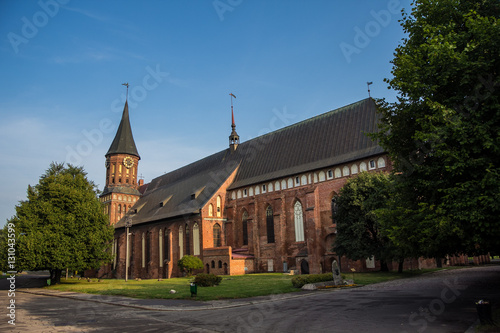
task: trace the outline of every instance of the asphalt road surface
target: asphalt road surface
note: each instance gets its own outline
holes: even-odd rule
[[[500,266],[484,266],[456,270],[442,271],[413,278],[377,284],[359,288],[318,291],[303,296],[254,304],[242,305],[221,309],[189,311],[158,311],[50,296],[43,296],[17,291],[15,297],[16,326],[8,324],[9,302],[8,291],[0,290],[1,317],[0,332],[210,332],[397,332],[465,332],[478,318],[474,302],[480,299],[488,299],[500,305]],[[27,279],[17,283],[37,286]],[[0,287],[6,288],[6,281],[1,281]],[[147,305],[149,300],[142,300],[143,304]]]

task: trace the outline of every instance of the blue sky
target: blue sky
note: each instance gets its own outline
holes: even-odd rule
[[[293,0],[197,0],[143,1],[51,0],[29,1],[1,0],[0,5],[0,116],[0,146],[3,158],[0,168],[4,180],[0,200],[0,226],[15,213],[15,205],[26,198],[27,185],[35,185],[52,161],[83,165],[89,176],[102,190],[105,176],[104,157],[115,134],[121,116],[126,90],[122,83],[129,82],[129,101],[132,130],[141,159],[138,170],[146,182],[162,174],[228,147],[231,117],[229,92],[235,93],[234,108],[237,131],[242,141],[368,97],[367,82],[371,80],[371,96],[393,101],[396,95],[382,80],[390,77],[392,54],[404,35],[399,23],[401,9],[410,10],[410,0],[369,1]]]

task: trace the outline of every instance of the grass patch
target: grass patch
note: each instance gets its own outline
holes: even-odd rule
[[[68,279],[69,280],[61,279],[61,284],[47,287],[47,289],[94,294],[125,296],[144,299],[191,299],[190,286],[190,282],[195,278],[173,278],[160,281],[155,280],[143,280],[139,281],[133,280],[128,281],[111,279],[103,279],[99,282],[93,278],[91,283],[86,280]],[[293,292],[300,290],[293,287],[291,281],[292,276],[279,273],[269,273],[267,274],[252,274],[236,276],[224,276],[220,285],[213,287],[198,287],[196,299],[205,301],[212,300],[242,298]],[[173,294],[169,293],[171,289],[176,290],[177,293]]]
[[[454,267],[439,268],[429,269],[413,270],[403,271],[402,273],[392,272],[377,272],[355,273],[343,273],[342,275],[344,279],[354,279],[354,283],[358,285],[366,285],[394,280],[399,279],[409,278],[421,275],[427,273],[443,270],[457,269],[464,268],[463,266],[452,266]]]
[[[220,285],[213,287],[197,287],[197,298],[191,298],[190,284],[195,278],[175,278],[159,281],[155,279],[138,281],[134,280],[127,281],[114,279],[103,279],[98,283],[96,278],[89,282],[85,279],[80,280],[74,279],[61,279],[61,284],[46,287],[46,289],[94,294],[124,296],[143,299],[195,299],[204,301],[213,300],[242,298],[294,292],[302,290],[293,286],[291,281],[294,276],[280,273],[265,273],[234,276],[223,276]],[[342,273],[343,279],[354,279],[354,283],[358,285],[365,285],[404,278],[408,278],[444,269],[430,269],[407,271],[400,274],[396,272]],[[448,267],[445,269],[463,268],[465,267]],[[176,290],[176,294],[170,294],[171,289]]]

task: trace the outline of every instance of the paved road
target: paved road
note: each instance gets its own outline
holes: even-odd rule
[[[25,332],[236,332],[425,332],[465,332],[477,319],[474,301],[485,297],[500,304],[500,266],[486,266],[450,271],[443,271],[414,278],[383,283],[360,288],[315,292],[284,299],[269,296],[270,301],[250,304],[246,301],[212,302],[211,306],[221,305],[227,308],[206,310],[204,306],[193,307],[188,303],[183,303],[182,307],[194,311],[159,311],[145,308],[167,309],[158,301],[139,300],[126,306],[99,303],[94,301],[20,293],[16,292],[16,328],[8,324],[6,315],[0,316],[0,331]],[[6,314],[6,306],[9,299],[6,291],[1,291],[0,303]],[[104,297],[106,301],[114,301],[113,297]],[[116,297],[116,302],[124,300]]]

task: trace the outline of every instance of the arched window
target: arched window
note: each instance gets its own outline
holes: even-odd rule
[[[169,250],[170,242],[170,230],[166,229],[165,228],[164,243],[164,258],[168,261],[170,258],[170,248]]]
[[[182,226],[180,226],[179,229],[179,258],[182,258],[184,255],[184,235]]]
[[[275,241],[274,226],[274,222],[273,211],[271,206],[268,206],[266,210],[266,223],[267,235],[267,239],[268,243],[274,243]]]
[[[148,271],[149,271],[150,267],[151,257],[151,246],[152,234],[151,232],[147,232],[146,235],[146,263]]]
[[[332,199],[331,204],[332,223],[336,223],[336,219],[337,207],[336,199],[335,195]]]
[[[303,215],[303,211],[301,203],[297,201],[294,206],[294,216],[295,234],[295,238],[296,242],[304,241],[304,228]]]
[[[221,197],[219,196],[217,196],[217,205],[216,209],[217,209],[216,213],[217,217],[221,217]]]
[[[213,205],[211,204],[209,204],[208,210],[208,214],[211,218],[213,215]]]
[[[163,267],[163,234],[162,229],[159,229],[158,237],[158,241],[159,259],[159,267]]]
[[[247,223],[248,225],[247,219],[248,221],[248,215],[247,211],[244,211],[242,216],[242,220],[243,238],[243,245],[248,245],[248,229]]]
[[[185,231],[186,247],[186,255],[190,255],[190,232],[188,224],[185,225]]]
[[[215,268],[215,262],[213,259],[211,262],[211,268]]]
[[[220,247],[221,245],[221,226],[217,223],[216,223],[213,228],[213,237],[214,247]]]
[[[200,253],[200,246],[199,231],[199,227],[197,223],[195,223],[193,227],[193,254],[195,255],[199,255]]]
[[[146,246],[145,237],[145,233],[142,233],[141,247],[142,253],[142,261],[141,259],[142,265],[140,265],[144,268],[145,267],[146,259]]]
[[[113,264],[112,268],[115,269],[116,269],[117,260],[118,256],[117,257],[118,249],[117,251],[118,246],[118,242],[116,238],[114,238],[113,245]]]
[[[218,268],[222,268],[222,262],[220,259],[218,262]]]

